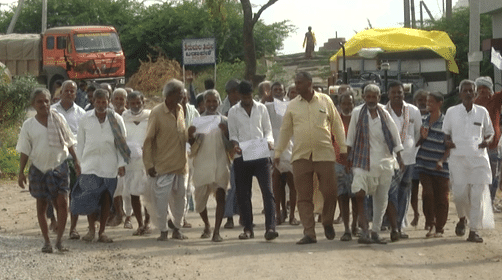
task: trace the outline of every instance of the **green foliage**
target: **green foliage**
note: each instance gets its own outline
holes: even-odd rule
[[[48,4],[48,27],[75,25],[112,25],[119,31],[121,43],[127,59],[126,66],[127,76],[132,75],[138,68],[140,64],[139,60],[146,61],[149,53],[155,61],[159,54],[157,46],[169,58],[182,62],[181,44],[184,38],[196,38],[215,37],[217,44],[217,56],[218,62],[233,62],[237,60],[244,60],[243,43],[243,18],[242,7],[238,2],[229,0],[186,1],[167,1],[161,4],[154,4],[148,7],[144,5],[144,1],[136,0],[50,0]],[[282,42],[295,28],[286,21],[267,25],[259,20],[255,27],[255,34],[257,59],[267,54],[272,54],[282,47]],[[42,0],[25,0],[22,12],[19,17],[14,32],[19,33],[40,33],[41,12]],[[6,30],[14,13],[15,7],[10,11],[0,12],[0,30]],[[204,70],[205,66],[196,66],[195,71]]]
[[[456,55],[455,59],[459,68],[459,75],[455,75],[455,84],[458,85],[461,80],[468,78],[468,61],[467,57],[469,50],[469,8],[464,7],[462,8],[455,9],[450,19],[443,17],[440,19],[433,22],[428,22],[428,26],[424,29],[429,30],[437,30],[446,32],[450,37],[456,47]],[[492,37],[492,25],[491,16],[484,14],[480,15],[480,37],[481,41]],[[489,55],[484,55],[484,58],[480,65],[481,76],[493,76],[493,66],[490,62]]]
[[[133,19],[139,15],[144,7],[142,3],[135,0],[52,0],[47,2],[47,28],[62,26],[87,25],[114,25],[119,31]],[[14,30],[15,33],[41,33],[42,4],[42,0],[25,0],[20,14]],[[15,6],[11,11],[2,12],[2,16],[0,16],[0,30],[7,30],[15,10]]]
[[[5,176],[14,177],[19,171],[19,159],[20,155],[17,152],[13,147],[8,148],[4,147],[0,147],[0,175]]]
[[[29,105],[29,101],[30,95],[34,88],[39,86],[34,76],[21,76],[14,79],[12,83],[0,82],[0,129],[4,129],[18,122],[24,118],[26,109]]]
[[[231,79],[237,79],[242,80],[244,76],[245,65],[243,61],[237,60],[233,63],[223,62],[217,64],[217,73],[215,89],[220,93],[222,100],[226,97],[225,84]],[[214,80],[214,67],[209,67],[203,71],[199,73],[194,81],[194,86],[200,94],[204,89],[203,81],[210,78]]]
[[[280,82],[284,85],[285,89],[289,86],[292,79],[291,75],[286,71],[285,71],[283,66],[275,62],[269,67],[266,79],[272,81],[276,81]]]
[[[17,173],[19,169],[19,158],[20,156],[17,152],[15,148],[22,121],[22,119],[17,122],[7,127],[5,126],[1,126],[0,133],[0,178],[5,176],[14,178]]]

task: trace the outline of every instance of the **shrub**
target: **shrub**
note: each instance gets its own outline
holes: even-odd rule
[[[21,76],[15,78],[12,83],[5,82],[4,80],[0,81],[0,129],[2,130],[10,126],[20,120],[24,119],[26,110],[29,106],[29,102],[30,94],[35,87],[39,86],[34,76]]]

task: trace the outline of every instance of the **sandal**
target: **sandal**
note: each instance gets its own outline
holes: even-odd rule
[[[80,238],[80,237],[79,233],[75,230],[73,230],[72,232],[71,230],[69,237],[70,235],[70,239],[75,240],[79,240]]]
[[[126,221],[124,223],[124,228],[129,229],[133,229],[133,226],[130,220],[131,219],[126,219]]]
[[[345,232],[341,238],[339,239],[342,241],[350,241],[352,240],[352,236],[350,232]]]
[[[295,218],[291,219],[290,218],[289,224],[291,225],[296,225],[294,226],[299,225],[300,225],[300,222]]]
[[[44,244],[44,246],[42,248],[42,252],[45,253],[53,253],[53,249],[51,245],[52,244]]]
[[[104,243],[113,243],[113,240],[105,235],[106,234],[101,234],[98,239],[97,242]]]
[[[95,233],[88,232],[83,238],[82,236],[82,240],[84,241],[91,242],[93,241],[95,237]]]
[[[68,248],[64,247],[63,247],[61,243],[57,243],[55,246],[56,249],[60,252],[68,252],[69,250]]]
[[[142,227],[140,227],[131,235],[136,236],[140,236],[144,235],[144,228]]]
[[[223,240],[223,239],[219,234],[215,234],[214,236],[213,234],[212,241],[213,242],[222,242]]]
[[[210,238],[211,236],[211,231],[208,229],[204,229],[204,230],[201,236],[202,239]]]
[[[254,238],[254,233],[250,231],[246,231],[242,233],[241,233],[238,238],[242,240]]]

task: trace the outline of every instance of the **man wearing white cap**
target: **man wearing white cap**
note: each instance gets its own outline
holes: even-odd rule
[[[443,131],[445,135],[445,144],[450,150],[449,169],[453,195],[459,220],[455,229],[456,236],[464,236],[468,219],[470,231],[467,241],[480,243],[484,241],[478,234],[479,229],[494,227],[493,213],[490,203],[488,186],[492,180],[487,149],[492,140],[494,132],[488,111],[483,107],[473,103],[476,90],[475,82],[470,80],[463,80],[459,85],[461,104],[448,108],[443,123]]]
[[[473,103],[484,107],[488,110],[494,130],[494,136],[493,140],[489,146],[488,152],[492,174],[492,183],[490,186],[490,191],[492,203],[493,203],[500,179],[500,174],[499,170],[500,166],[500,160],[498,156],[497,145],[499,141],[501,133],[500,128],[500,118],[502,102],[502,92],[494,93],[492,79],[488,76],[480,77],[475,80],[477,91],[477,96]],[[496,213],[502,211],[494,205],[493,204],[493,209]]]

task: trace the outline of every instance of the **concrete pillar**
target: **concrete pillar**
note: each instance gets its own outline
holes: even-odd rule
[[[492,28],[493,38],[502,38],[502,11],[500,12],[492,15]],[[502,81],[502,71],[495,67],[494,68],[494,75],[495,91],[497,92],[502,90],[502,85],[501,87]]]
[[[468,75],[469,79],[473,80],[479,77],[480,73],[480,62],[483,57],[482,53],[480,50],[480,19],[479,0],[469,0],[470,13],[469,34],[469,48],[468,59],[469,71]]]

